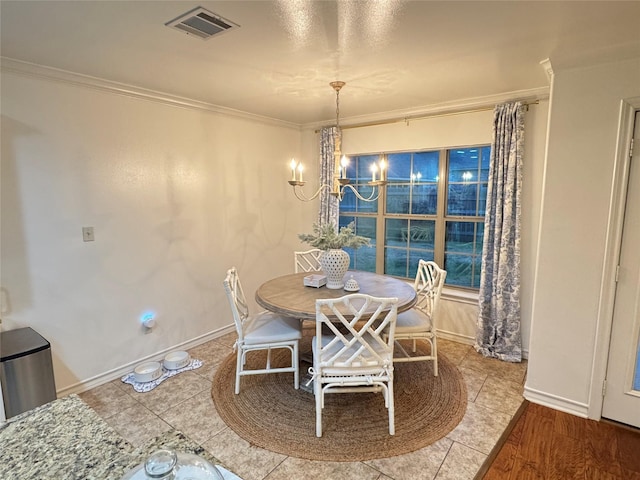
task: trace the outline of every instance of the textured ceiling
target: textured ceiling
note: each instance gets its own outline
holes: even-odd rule
[[[473,98],[546,87],[549,83],[540,62],[550,57],[555,69],[640,57],[640,2],[465,1],[322,1],[300,0],[260,1],[0,1],[1,56],[133,85],[298,124],[311,124],[335,118],[335,96],[328,82],[339,79],[348,83],[340,93],[342,118],[421,108]],[[167,27],[163,24],[199,5],[241,26],[205,41]]]

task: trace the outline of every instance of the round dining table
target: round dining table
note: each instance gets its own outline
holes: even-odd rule
[[[274,278],[265,282],[256,290],[255,297],[257,303],[266,310],[286,316],[310,320],[316,320],[316,299],[322,299],[339,298],[351,293],[362,293],[377,297],[398,297],[398,313],[408,310],[415,305],[417,298],[416,293],[412,285],[402,280],[390,276],[361,271],[349,270],[345,276],[345,280],[349,280],[352,276],[359,286],[359,292],[353,292],[342,289],[328,289],[325,285],[318,288],[304,285],[304,277],[314,273],[306,272],[286,275]]]

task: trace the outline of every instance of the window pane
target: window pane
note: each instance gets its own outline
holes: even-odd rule
[[[348,226],[351,222],[355,222],[357,217],[353,216],[348,216],[340,214],[339,219],[339,229]]]
[[[387,156],[388,170],[388,182],[409,182],[411,178],[411,153],[398,153],[396,154],[390,154]]]
[[[477,216],[477,184],[449,184],[448,194],[447,213],[448,215],[471,216]]]
[[[407,250],[404,249],[385,247],[385,268],[384,273],[386,274],[403,277],[407,277]]]
[[[350,269],[354,269],[366,271],[375,272],[376,260],[375,261],[376,249],[376,221],[375,217],[364,217],[344,216],[340,215],[339,224],[340,228],[347,226],[350,222],[355,222],[355,234],[369,238],[371,241],[371,247],[362,247],[357,249],[347,248],[343,249],[349,253],[351,258],[350,265]]]
[[[433,255],[433,251],[415,250],[409,250],[409,265],[407,277],[411,279],[415,278],[417,271],[418,264],[420,259],[427,261],[433,261],[434,257]]]
[[[343,199],[340,203],[340,212],[356,212],[356,196],[352,193],[350,189],[346,189],[344,194]]]
[[[476,228],[475,239],[474,252],[478,255],[482,255],[483,244],[484,230],[484,222],[475,222]]]
[[[410,220],[409,237],[409,247],[415,249],[421,249],[433,251],[434,247],[435,233],[435,221],[429,220]]]
[[[484,226],[483,222],[456,222],[446,221],[445,248],[445,268],[447,272],[446,284],[472,288],[479,288],[481,265],[481,253],[482,247]]]
[[[478,181],[478,173],[479,157],[478,148],[470,148],[468,149],[457,149],[449,151],[449,171],[448,182]]]
[[[484,216],[486,212],[486,207],[487,191],[488,187],[486,183],[482,183],[480,186],[480,194],[478,208],[478,216]]]
[[[352,157],[346,157],[347,163],[345,173],[345,177],[349,179],[354,183],[357,178],[357,169],[359,162],[359,156],[354,156]]]
[[[356,198],[356,211],[363,213],[376,213],[378,204],[377,200],[375,201],[364,201]],[[371,197],[374,187],[368,185],[362,184],[354,185],[362,197],[366,198]],[[378,188],[375,188],[375,192],[374,196],[377,196],[379,192]],[[345,189],[348,191],[353,195],[354,195],[349,187]]]
[[[439,177],[439,161],[440,155],[439,151],[431,151],[427,152],[421,152],[414,154],[413,170],[412,173],[416,176],[413,178],[418,178],[423,182],[437,182]]]
[[[385,223],[386,227],[385,250],[385,268],[384,273],[410,279],[415,277],[419,258],[431,261],[434,257],[435,227],[435,220],[387,219]]]
[[[469,148],[450,150],[448,154],[448,182],[447,215],[464,216],[483,216],[486,208],[487,186],[487,181],[490,162],[490,147],[473,147]]]
[[[437,184],[431,183],[432,184],[420,185],[413,185],[412,190],[411,213],[414,214],[426,214],[435,215],[437,211]],[[406,212],[397,212],[401,214]]]
[[[364,236],[370,239],[372,244],[375,242],[376,236],[376,221],[375,217],[362,217],[354,216],[340,215],[339,220],[339,229],[348,226],[352,221],[355,225],[354,231],[356,235]]]
[[[357,157],[357,163],[356,168],[357,178],[359,182],[371,181],[371,166],[379,161],[379,155],[365,155]]]
[[[445,263],[444,268],[447,272],[447,276],[445,280],[446,284],[464,287],[471,287],[472,283],[472,271],[473,273],[472,257],[467,255],[445,254]]]
[[[408,227],[408,220],[404,219],[387,219],[385,223],[385,252],[384,273],[386,274],[404,277],[407,273],[407,250],[409,230]]]
[[[356,250],[349,248],[344,249],[350,256],[350,269],[375,272],[376,268],[376,249],[375,242],[372,240],[372,246],[368,247],[361,247]]]
[[[386,194],[386,213],[397,213],[408,214],[410,205],[409,201],[410,189],[410,185],[395,185],[390,183],[387,187]]]
[[[387,219],[385,223],[385,245],[389,246],[393,246],[406,248],[408,244],[408,220],[404,219]]]
[[[446,223],[445,246],[445,252],[468,253],[473,254],[475,245],[475,230],[476,222],[462,222],[448,221]]]
[[[356,234],[364,236],[370,238],[372,243],[376,240],[376,217],[356,217]]]
[[[481,157],[481,169],[480,180],[484,182],[488,181],[490,162],[490,156],[491,148],[487,146],[480,149]]]
[[[379,155],[364,155],[362,156],[355,156],[348,159],[347,170],[347,176],[351,184],[363,198],[368,198],[372,195],[373,187],[366,184],[372,180],[370,166],[379,160]],[[350,187],[345,187],[343,190],[343,199],[340,203],[340,212],[377,213],[378,201],[363,201],[358,198]],[[375,189],[375,195],[379,193],[379,189]]]

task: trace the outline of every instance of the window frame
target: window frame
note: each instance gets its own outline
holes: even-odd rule
[[[427,220],[434,221],[435,227],[433,249],[433,260],[440,265],[445,265],[446,222],[466,222],[484,225],[484,215],[447,215],[450,164],[449,153],[454,150],[483,149],[490,155],[491,144],[476,144],[460,146],[449,146],[437,148],[413,150],[389,151],[374,153],[353,154],[349,156],[353,158],[378,156],[385,157],[397,154],[416,154],[428,152],[438,152],[438,178],[446,181],[438,181],[436,210],[436,214],[391,213],[387,213],[387,185],[381,187],[377,201],[377,207],[375,212],[361,212],[357,208],[352,211],[344,212],[339,208],[339,217],[355,218],[362,217],[376,219],[375,269],[376,273],[384,273],[385,269],[386,239],[386,220],[391,219],[407,220],[410,226],[410,220]],[[477,297],[478,287],[449,284],[445,284],[444,294],[462,298],[463,301],[473,302]],[[487,179],[478,178],[475,182],[481,189],[483,184],[487,185]],[[475,241],[471,255],[473,259],[483,252],[475,252]],[[387,274],[411,282],[414,278]],[[406,249],[408,256],[411,251],[408,243]],[[476,214],[483,211],[476,204],[477,209]],[[362,183],[366,179],[357,179],[358,183]],[[478,158],[479,166],[482,159]],[[355,184],[355,178],[351,181]]]

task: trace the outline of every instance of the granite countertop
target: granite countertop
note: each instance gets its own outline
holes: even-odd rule
[[[0,466],[0,477],[4,480],[78,479],[119,480],[128,471],[141,463],[152,453],[161,448],[169,448],[181,452],[197,454],[214,464],[220,463],[199,445],[177,430],[170,431],[139,447],[135,447],[123,438],[76,395],[70,395],[14,417],[0,427],[0,448],[2,455]],[[225,478],[238,479],[235,475],[221,468]]]

